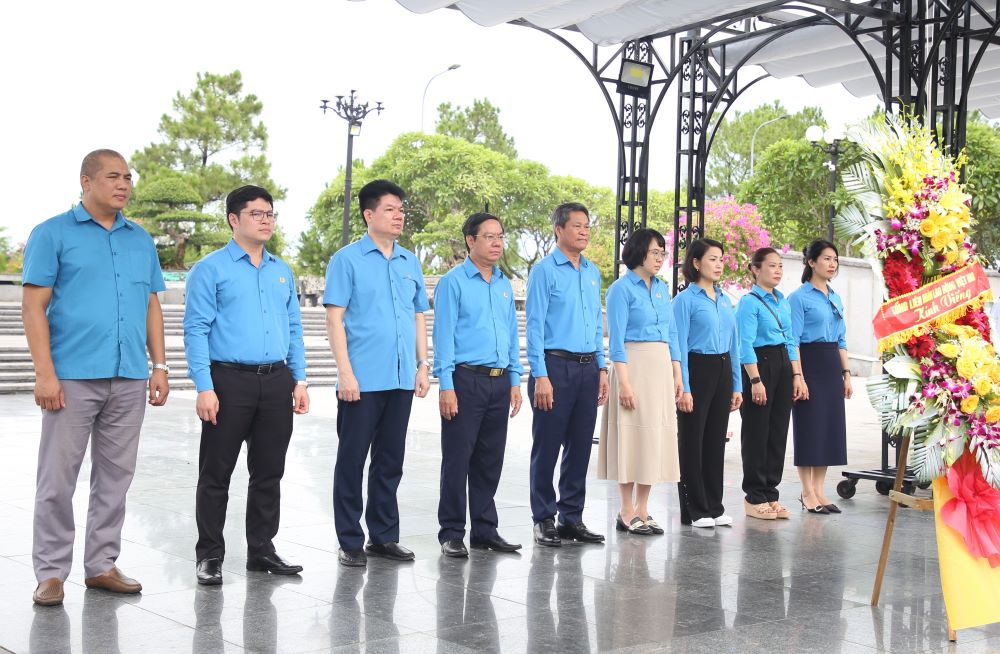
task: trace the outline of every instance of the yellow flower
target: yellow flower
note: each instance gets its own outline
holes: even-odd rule
[[[951,240],[948,234],[939,232],[930,237],[932,247],[937,250],[943,250]]]
[[[954,264],[958,259],[958,253],[954,251],[949,251],[945,253],[945,259],[947,264]]]
[[[979,403],[979,397],[976,395],[970,395],[970,396],[961,401],[961,409],[963,413],[970,414],[974,413]]]
[[[946,357],[954,359],[959,356],[959,347],[954,343],[948,343],[941,344],[937,347],[937,351]]]
[[[940,330],[950,335],[965,338],[973,336],[975,332],[974,328],[965,325],[961,325],[953,323],[949,323],[940,327]]]
[[[976,393],[982,396],[990,394],[992,391],[993,385],[989,377],[980,377],[975,381],[974,386]]]
[[[937,222],[934,218],[934,214],[932,214],[920,222],[920,232],[924,237],[931,238],[935,236],[939,231]]]
[[[995,423],[1000,419],[1000,406],[992,405],[987,411],[985,415],[986,422]]]
[[[965,379],[970,379],[975,376],[978,369],[977,364],[970,358],[963,355],[957,360],[956,365],[957,372]]]
[[[991,368],[989,372],[990,379],[995,383],[1000,384],[1000,364],[994,364]]]

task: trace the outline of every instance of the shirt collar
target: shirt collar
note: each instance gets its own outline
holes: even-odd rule
[[[249,254],[233,239],[230,239],[225,248],[230,255],[233,261],[237,261],[245,256],[249,258]],[[265,249],[264,248],[262,260],[271,261],[277,260],[274,256]]]
[[[820,289],[818,289],[810,280],[805,282],[810,287],[814,290],[826,296],[832,296],[836,294],[832,286],[828,284],[827,287],[828,294],[824,294]]]
[[[482,276],[481,272],[468,255],[461,266],[469,279],[477,275]],[[504,275],[498,266],[494,265],[492,269],[491,279],[501,278]]]
[[[380,251],[378,246],[366,231],[366,233],[360,240],[363,255],[364,254],[368,254],[373,251]],[[406,258],[405,252],[394,240],[392,254],[390,258],[394,258],[399,257]]]
[[[553,252],[552,255],[557,265],[562,265],[567,263],[571,263],[569,258],[563,253],[561,249],[557,246]],[[584,268],[589,266],[589,261],[581,253],[580,258],[580,267]]]
[[[750,292],[762,298],[762,299],[766,299],[772,294],[767,292],[756,284],[754,284]],[[780,301],[784,296],[776,287],[773,291],[774,297],[773,299]]]
[[[99,225],[92,215],[87,211],[82,202],[81,202],[73,208],[74,219],[79,223],[85,222],[89,220]],[[118,211],[112,224],[111,231],[124,227],[130,229],[134,229],[133,225],[130,221],[126,220],[122,212]]]

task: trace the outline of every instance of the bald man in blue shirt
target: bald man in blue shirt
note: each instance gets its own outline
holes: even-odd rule
[[[39,446],[32,557],[38,585],[32,598],[37,605],[60,605],[64,598],[63,584],[71,569],[76,522],[72,502],[79,470],[89,442],[91,449],[90,496],[84,553],[85,586],[129,595],[142,591],[141,583],[124,575],[115,564],[120,551],[126,494],[134,473],[148,381],[148,402],[155,407],[165,404],[168,392],[162,311],[156,293],[165,289],[154,242],[148,233],[121,213],[132,194],[132,174],[123,156],[113,150],[97,150],[85,156],[80,171],[83,201],[71,210],[42,223],[33,229],[25,248],[22,310],[24,325],[36,375],[35,400],[42,410],[42,430]]]

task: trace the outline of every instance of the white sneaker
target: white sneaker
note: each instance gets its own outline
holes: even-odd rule
[[[708,517],[704,517],[696,520],[691,523],[692,526],[698,528],[707,528],[714,527],[716,523],[714,519]]]
[[[717,526],[729,526],[733,524],[733,518],[726,514],[722,514],[714,519],[714,524]]]

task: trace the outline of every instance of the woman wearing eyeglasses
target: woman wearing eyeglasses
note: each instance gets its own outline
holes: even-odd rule
[[[790,511],[779,502],[778,486],[782,478],[790,415],[793,402],[804,397],[807,392],[799,367],[798,354],[792,338],[791,313],[788,301],[777,288],[784,272],[781,257],[774,248],[759,248],[754,252],[749,268],[755,282],[750,291],[739,300],[737,312],[741,362],[744,368],[742,379],[744,398],[749,397],[741,406],[742,427],[741,440],[744,477],[745,512],[748,517],[768,520],[790,518]]]
[[[673,301],[674,315],[677,327],[684,392],[678,404],[679,450],[682,482],[680,486],[681,522],[700,529],[733,524],[733,519],[723,511],[723,476],[726,434],[730,412],[738,409],[743,402],[739,363],[739,344],[734,305],[718,285],[723,273],[724,246],[713,239],[698,239],[689,244],[682,271],[688,285]]]
[[[841,513],[840,508],[826,498],[823,487],[828,466],[847,465],[845,403],[853,394],[849,367],[843,301],[829,284],[839,269],[839,254],[834,244],[824,239],[816,239],[804,251],[802,285],[788,297],[792,314],[792,337],[798,349],[807,392],[806,398],[796,403],[793,412],[794,461],[802,484],[801,504],[803,509],[816,514]]]
[[[666,242],[663,236],[653,229],[638,229],[630,236],[623,249],[621,257],[628,271],[608,288],[606,299],[610,358],[612,362],[609,399],[604,408],[599,449],[598,478],[615,480],[619,483],[620,511],[616,521],[618,530],[640,535],[662,534],[663,530],[649,514],[648,499],[653,484],[680,481],[677,444],[676,403],[683,390],[676,328],[668,286],[656,276],[664,262]]]

